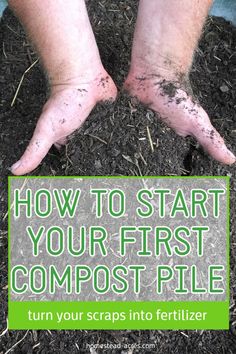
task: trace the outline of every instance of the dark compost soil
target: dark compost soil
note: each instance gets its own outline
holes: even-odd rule
[[[120,94],[116,103],[97,106],[81,129],[60,154],[53,148],[38,169],[33,174],[38,175],[231,175],[231,284],[230,331],[78,331],[46,331],[10,332],[6,330],[7,324],[7,177],[10,173],[8,167],[20,157],[31,136],[46,97],[47,89],[46,80],[39,62],[26,74],[13,106],[11,104],[22,75],[37,58],[16,18],[7,9],[0,24],[0,98],[0,217],[1,221],[0,232],[0,290],[1,294],[0,307],[0,354],[4,353],[16,343],[24,337],[24,339],[11,350],[15,353],[69,353],[84,352],[79,348],[85,343],[157,343],[157,350],[138,350],[139,353],[234,353],[236,349],[235,261],[236,257],[235,212],[235,181],[236,167],[223,166],[209,158],[193,140],[180,138],[156,118],[153,112],[138,104],[124,94]],[[219,18],[209,18],[194,61],[191,78],[194,93],[200,102],[210,115],[215,126],[225,138],[228,146],[236,153],[236,29],[229,23]],[[103,0],[89,2],[89,12],[103,61],[105,66],[120,88],[127,73],[130,55],[132,35],[137,11],[137,1],[125,1]],[[153,143],[154,151],[152,151],[148,134],[148,129]],[[117,349],[114,353],[122,352]]]

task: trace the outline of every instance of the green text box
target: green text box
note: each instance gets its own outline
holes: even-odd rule
[[[64,302],[9,302],[9,329],[14,330],[19,329],[24,330],[29,329],[33,330],[48,329],[60,330],[73,329],[115,329],[119,330],[124,329],[130,329],[134,330],[139,329],[180,329],[184,330],[203,329],[210,330],[229,329],[229,304],[227,300],[226,302],[141,302],[137,303],[131,302],[72,302],[68,303]],[[74,319],[62,320],[59,324],[59,318],[56,314],[68,313],[73,314]],[[126,318],[122,320],[111,320],[115,312],[117,317],[123,313]],[[96,311],[96,319],[88,320],[88,313],[93,315]],[[45,318],[41,320],[33,320],[33,312],[38,316]],[[148,320],[145,315],[141,316],[141,311],[149,315]],[[81,319],[75,314],[83,312]],[[161,314],[166,313],[165,319],[160,318]],[[104,319],[104,312],[109,319]],[[159,321],[157,318],[157,312],[159,310]],[[31,321],[29,318],[29,311],[31,311]],[[134,317],[134,312],[139,314]],[[176,311],[176,315],[174,319],[174,311]],[[150,321],[150,314],[153,315]],[[132,318],[129,317],[132,312]],[[171,317],[166,319],[166,316]]]

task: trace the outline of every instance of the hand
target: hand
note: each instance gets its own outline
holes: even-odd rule
[[[35,169],[46,155],[53,144],[58,146],[65,144],[68,136],[81,127],[84,122],[97,102],[101,101],[112,100],[116,99],[117,90],[111,78],[110,78],[106,72],[87,84],[59,86],[52,89],[52,94],[48,101],[44,107],[31,140],[26,150],[20,160],[11,167],[12,173],[16,175],[22,175],[30,172]]]

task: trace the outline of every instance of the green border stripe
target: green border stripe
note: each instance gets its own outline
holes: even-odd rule
[[[11,242],[10,238],[11,210],[11,200],[10,196],[11,186],[11,180],[16,179],[87,179],[102,179],[106,178],[113,179],[222,179],[226,180],[227,186],[227,254],[228,258],[227,263],[227,301],[221,302],[138,302],[14,302],[10,301],[10,283],[8,288],[9,304],[9,329],[13,330],[40,329],[102,329],[183,329],[191,329],[195,330],[199,329],[212,330],[229,329],[229,304],[230,286],[229,282],[230,272],[230,262],[229,258],[230,250],[230,176],[27,176],[8,176],[8,279],[10,279],[10,270]],[[90,321],[85,318],[79,321],[73,320],[69,320],[58,323],[56,314],[61,312],[68,313],[84,312],[86,314],[89,312],[107,312],[108,319],[115,311],[118,315],[123,311],[126,315],[126,320],[119,320],[115,321],[104,319]],[[190,313],[206,313],[206,319],[184,320],[173,319],[171,313],[175,311],[182,311]],[[152,313],[153,320],[129,320],[129,311],[139,312],[142,311]],[[30,321],[28,317],[29,311],[36,314],[44,315],[52,313],[52,320],[41,319],[38,321]],[[156,314],[157,308],[166,313],[170,318],[166,320],[156,320]]]

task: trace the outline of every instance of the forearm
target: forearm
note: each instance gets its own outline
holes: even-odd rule
[[[140,0],[139,9],[140,16],[138,16],[136,29],[134,38],[133,55],[133,60],[139,60],[140,51],[136,43],[144,43],[143,53],[146,53],[145,64],[148,57],[148,52],[157,53],[155,63],[150,63],[150,65],[157,65],[163,68],[171,63],[177,66],[180,71],[187,72],[191,66],[193,54],[199,40],[205,20],[212,3],[212,0],[162,0]],[[145,31],[139,29],[145,27]],[[151,60],[155,58],[152,54]],[[153,22],[152,18],[156,19]]]
[[[39,53],[46,70],[51,79],[52,83],[57,83],[76,75],[81,75],[81,71],[77,64],[86,71],[86,77],[89,70],[93,70],[91,63],[100,63],[100,58],[92,30],[90,25],[84,0],[70,0],[70,7],[65,0],[9,0],[9,4],[24,26],[29,36]]]

